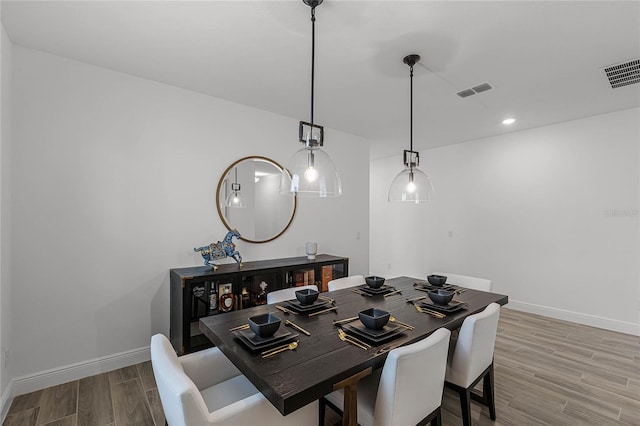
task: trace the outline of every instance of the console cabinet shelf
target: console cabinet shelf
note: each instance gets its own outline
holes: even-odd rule
[[[170,269],[170,340],[179,355],[197,351],[212,346],[211,342],[199,330],[199,319],[206,316],[222,314],[229,311],[241,309],[266,303],[266,294],[270,291],[316,283],[320,291],[327,291],[328,281],[348,275],[349,258],[323,254],[316,256],[316,260],[308,260],[305,256],[250,262],[246,262],[241,269],[236,263],[219,265],[217,270],[207,266]]]

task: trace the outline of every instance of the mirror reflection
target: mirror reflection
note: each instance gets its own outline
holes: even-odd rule
[[[228,229],[237,229],[241,235],[240,239],[250,242],[266,242],[275,239],[285,231],[293,220],[296,208],[296,197],[282,196],[279,192],[280,179],[283,168],[277,162],[265,157],[253,156],[241,159],[230,165],[222,175],[218,184],[216,204],[220,218]]]

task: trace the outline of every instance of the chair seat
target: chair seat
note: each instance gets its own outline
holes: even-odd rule
[[[258,389],[243,375],[239,375],[210,387],[200,391],[210,413],[212,412],[259,393]]]
[[[362,426],[371,426],[374,422],[373,416],[380,377],[382,369],[378,369],[368,376],[362,379],[358,382],[357,395],[357,414],[358,424]],[[341,410],[343,410],[344,398],[344,390],[340,389],[325,396],[326,400]]]

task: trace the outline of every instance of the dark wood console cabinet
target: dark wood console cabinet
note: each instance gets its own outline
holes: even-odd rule
[[[211,342],[200,332],[198,324],[199,318],[266,303],[266,292],[285,288],[310,284],[316,284],[321,291],[327,291],[328,281],[348,275],[349,258],[323,254],[316,256],[316,260],[309,260],[305,257],[298,257],[246,262],[241,269],[236,263],[222,264],[215,270],[207,266],[170,269],[170,340],[179,355],[197,351],[212,346]],[[225,292],[233,294],[233,301],[229,296],[224,296]]]

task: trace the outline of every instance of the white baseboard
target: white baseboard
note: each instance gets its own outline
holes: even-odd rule
[[[640,324],[622,321],[581,313],[534,304],[514,300],[510,300],[505,307],[529,313],[537,314],[553,318],[577,323],[632,335],[640,336]]]
[[[118,353],[107,356],[52,369],[12,379],[5,392],[0,400],[0,407],[3,421],[7,411],[14,396],[21,395],[38,390],[91,376],[116,369],[136,364],[150,360],[150,351],[148,346],[142,348]]]
[[[3,424],[11,404],[13,400],[13,381],[10,381],[7,386],[4,392],[0,396],[0,424]]]

